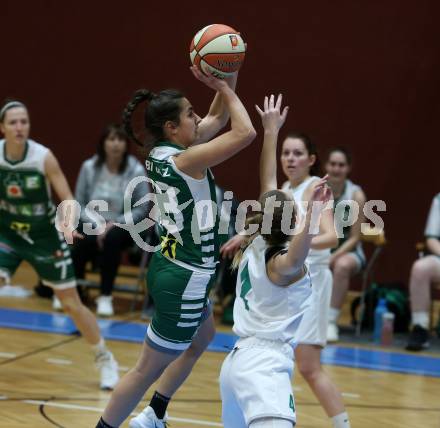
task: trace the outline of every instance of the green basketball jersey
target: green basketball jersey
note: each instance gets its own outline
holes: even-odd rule
[[[208,168],[203,179],[195,179],[178,170],[172,158],[182,152],[182,148],[169,142],[159,142],[151,151],[146,161],[146,166],[149,178],[153,181],[153,189],[156,195],[156,202],[160,212],[159,226],[161,245],[161,253],[170,260],[190,268],[199,268],[213,271],[219,258],[218,221],[216,202],[216,195],[214,177]]]
[[[0,140],[0,232],[9,236],[17,234],[30,239],[44,237],[48,231],[54,228],[55,208],[51,200],[50,185],[45,175],[44,164],[46,156],[49,150],[45,147],[32,140],[27,141],[23,159],[16,161],[11,161],[6,158],[6,145],[5,140]]]

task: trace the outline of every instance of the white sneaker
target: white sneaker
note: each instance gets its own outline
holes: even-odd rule
[[[114,389],[119,380],[118,364],[110,351],[108,351],[97,356],[95,362],[97,367],[100,371],[100,388],[104,390],[110,390]]]
[[[58,311],[63,311],[63,307],[60,300],[55,296],[54,296],[52,300],[52,306],[53,310]]]
[[[332,322],[329,322],[327,328],[327,341],[330,342],[337,342],[339,339],[339,330],[337,324]]]
[[[129,428],[166,428],[167,424],[166,422],[168,418],[168,413],[166,412],[163,419],[158,419],[153,409],[148,405],[140,414],[130,420],[129,424]]]
[[[100,296],[96,299],[97,309],[97,314],[100,316],[112,316],[114,315],[114,311],[112,303],[112,296]]]

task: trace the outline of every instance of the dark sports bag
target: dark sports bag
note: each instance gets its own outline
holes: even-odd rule
[[[373,283],[368,290],[365,297],[365,308],[362,323],[362,329],[367,330],[372,330],[374,326],[374,312],[377,304],[380,298],[385,298],[387,303],[387,307],[390,312],[394,313],[395,317],[394,324],[394,332],[408,332],[411,317],[411,313],[409,304],[408,293],[404,284],[397,282],[390,283]],[[351,308],[352,325],[357,325],[360,313],[360,309],[361,297],[359,296],[352,301]]]

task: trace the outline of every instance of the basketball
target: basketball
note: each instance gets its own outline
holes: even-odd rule
[[[219,78],[224,78],[229,76],[241,68],[245,55],[246,46],[239,32],[229,26],[221,24],[213,24],[205,27],[196,34],[191,42],[190,49],[190,57],[192,64],[196,66],[208,75],[210,73]]]

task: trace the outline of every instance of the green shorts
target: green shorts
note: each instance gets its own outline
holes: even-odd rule
[[[170,261],[159,253],[154,253],[147,274],[147,281],[149,292],[154,300],[155,312],[146,334],[146,341],[153,348],[166,353],[178,354],[184,351],[189,347],[201,324],[210,314],[210,307],[208,297],[209,292],[214,282],[215,274],[189,270]]]
[[[73,265],[68,246],[63,237],[54,227],[44,238],[34,239],[26,238],[12,232],[0,234],[0,271],[10,277],[14,274],[21,262],[25,260],[35,269],[44,284],[55,289],[65,289],[77,286],[76,282]]]

